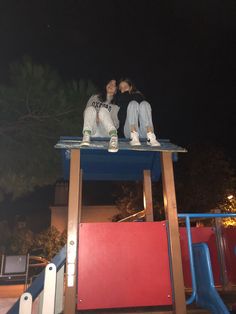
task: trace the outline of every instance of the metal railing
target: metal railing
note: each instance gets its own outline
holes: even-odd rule
[[[196,281],[194,263],[193,253],[192,246],[192,241],[191,228],[190,219],[193,218],[206,218],[204,219],[211,218],[227,218],[229,217],[236,218],[236,214],[218,213],[209,213],[205,214],[199,213],[191,213],[187,214],[178,214],[178,218],[183,218],[185,219],[187,234],[188,246],[190,262],[190,266],[192,283],[192,291],[191,296],[187,299],[186,304],[190,304],[195,300],[196,296]]]
[[[51,314],[48,307],[44,304],[44,313],[43,310],[43,306],[45,298],[45,292],[47,296],[48,294],[50,300],[53,299],[55,309],[53,310],[53,314],[61,313],[63,310],[63,300],[64,278],[64,270],[66,258],[66,246],[64,246],[56,256],[52,259],[52,263],[48,264],[46,267],[32,283],[25,293],[21,297],[21,299],[16,302],[8,312],[8,314],[17,314],[22,313],[26,314],[31,313],[32,303],[36,300],[36,313]],[[27,308],[27,311],[23,312],[23,308]],[[53,296],[54,291],[56,288],[56,294]],[[49,286],[47,282],[48,282],[47,278],[49,278]],[[22,310],[20,313],[20,306]]]
[[[146,216],[146,212],[147,211],[144,210],[140,211],[129,216],[122,219],[116,222],[123,222],[134,221],[134,219],[141,219],[145,217]]]
[[[52,263],[51,263],[46,266],[45,272],[44,285],[44,289],[41,296],[41,302],[38,306],[37,312],[43,314],[50,314],[59,313],[56,311],[55,313],[56,297],[56,292],[57,272],[56,265]],[[33,298],[31,293],[27,292],[26,292],[24,293],[23,293],[20,299],[19,310],[19,314],[30,314],[32,313],[33,303]],[[61,306],[61,310],[63,309]]]

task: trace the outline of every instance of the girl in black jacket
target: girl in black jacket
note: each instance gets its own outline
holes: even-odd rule
[[[127,79],[121,79],[119,85],[119,91],[116,96],[116,103],[120,108],[118,113],[118,117],[120,124],[120,134],[124,133],[124,136],[131,139],[130,144],[132,146],[140,146],[141,144],[138,137],[147,138],[147,144],[153,146],[160,146],[160,144],[157,140],[154,131],[152,119],[151,106],[145,99],[142,93],[137,90],[131,80],[126,78]]]

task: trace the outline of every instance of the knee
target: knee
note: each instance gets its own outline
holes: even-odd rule
[[[145,110],[147,110],[151,111],[151,107],[150,103],[149,103],[146,101],[142,101],[139,106],[140,106],[140,110],[141,112]]]
[[[84,111],[84,115],[88,115],[95,114],[96,113],[96,109],[92,106],[87,107]]]
[[[133,100],[134,101],[129,102],[127,109],[127,112],[138,111],[139,110],[139,106],[138,102]]]

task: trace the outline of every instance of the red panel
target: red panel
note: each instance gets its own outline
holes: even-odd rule
[[[210,227],[193,227],[191,228],[192,238],[192,242],[195,243],[204,242],[208,245],[210,253],[212,268],[214,279],[215,284],[218,285],[220,284],[220,269],[217,252],[216,239],[214,230]],[[185,287],[191,287],[192,283],[191,282],[191,277],[189,260],[188,247],[187,239],[186,228],[182,227],[181,226],[180,231],[181,248],[182,256],[183,268]]]
[[[148,222],[144,223],[140,222],[125,223],[86,223],[80,224],[79,233],[79,255],[78,278],[78,300],[77,305],[78,309],[118,308],[127,307],[168,305],[172,304],[167,239],[165,222]]]
[[[232,284],[236,284],[236,250],[236,228],[232,228],[234,227],[230,228],[223,229],[223,233],[225,248],[226,265],[227,269],[227,273],[229,280]]]

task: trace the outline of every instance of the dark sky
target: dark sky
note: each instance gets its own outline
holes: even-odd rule
[[[39,1],[29,0],[1,0],[0,7],[0,81],[5,82],[9,63],[18,60],[24,55],[30,55],[35,62],[46,63],[57,69],[64,79],[90,78],[96,83],[102,83],[106,78],[126,76],[133,78],[139,88],[147,97],[153,108],[153,117],[157,134],[160,138],[166,138],[183,145],[199,140],[222,144],[232,149],[235,141],[235,106],[236,44],[236,0],[182,0],[176,1],[160,0],[133,1],[129,0],[118,1],[114,0],[43,0]]]

